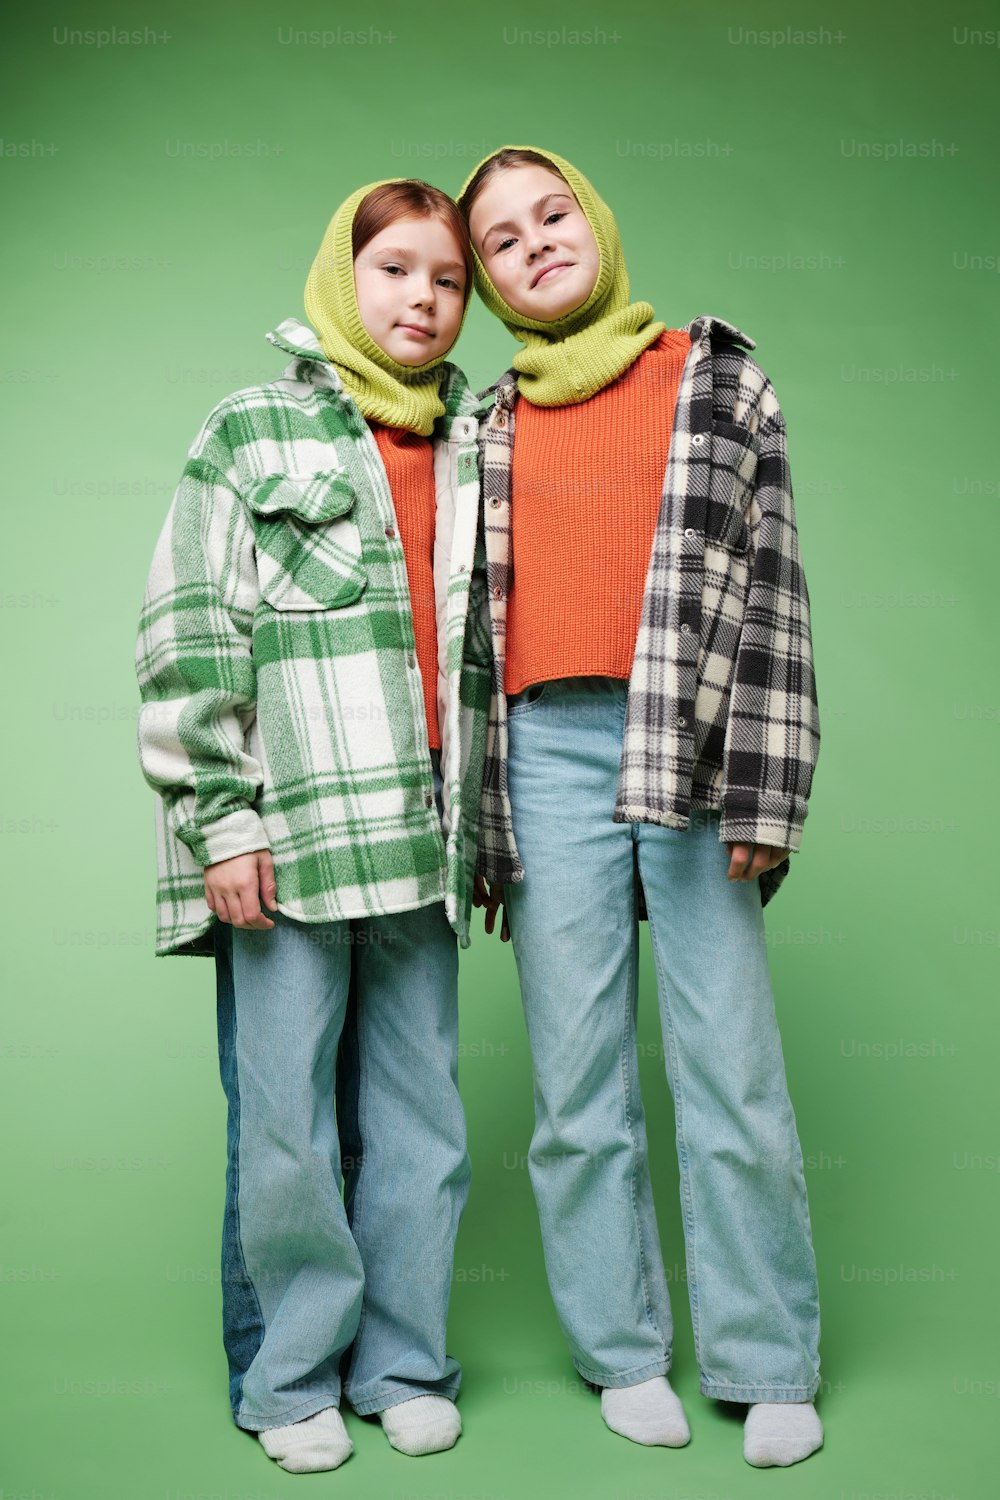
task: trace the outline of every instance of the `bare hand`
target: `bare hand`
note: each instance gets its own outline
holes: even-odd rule
[[[726,842],[732,858],[727,873],[727,879],[748,881],[755,879],[764,872],[782,863],[790,854],[790,850],[764,845]]]
[[[261,912],[262,901],[271,910],[277,910],[276,887],[272,857],[269,850],[265,849],[237,856],[206,867],[204,873],[206,901],[219,920],[237,927],[261,930],[275,927],[275,923]]]
[[[488,935],[493,935],[498,909],[502,910],[502,916],[500,936],[501,942],[510,942],[510,931],[503,894],[504,889],[503,885],[492,885],[477,873],[474,880],[473,905],[485,908],[485,930]]]

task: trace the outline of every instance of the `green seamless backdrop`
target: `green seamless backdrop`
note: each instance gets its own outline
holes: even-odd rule
[[[996,1258],[1000,1149],[995,1110],[997,973],[995,579],[998,493],[994,360],[1000,251],[995,188],[998,9],[979,0],[948,6],[657,4],[439,7],[229,4],[42,4],[4,21],[2,120],[5,486],[3,867],[7,929],[0,1077],[8,1172],[0,1212],[1,1386],[0,1500],[244,1500],[303,1492],[487,1500],[518,1496],[713,1499],[770,1491],[847,1499],[976,1500],[994,1493],[998,1396]],[[530,1067],[511,952],[480,930],[462,960],[462,1085],[475,1177],[459,1240],[449,1346],[464,1364],[464,1436],[454,1451],[415,1463],[392,1452],[375,1424],[348,1417],[358,1452],[341,1472],[307,1481],[281,1472],[229,1420],[217,1265],[226,1149],[210,961],[153,959],[153,804],[135,760],[134,632],[147,566],[189,444],[216,400],[283,368],[263,333],[302,308],[303,280],[334,206],[363,181],[415,174],[454,192],[478,158],[504,142],[545,144],[586,171],[618,215],[633,287],[671,327],[712,311],[751,333],[787,416],[799,529],[811,594],[823,744],[802,852],[767,918],[776,996],[807,1174],[822,1293],[825,1450],[791,1471],[762,1475],[742,1462],[740,1415],[697,1394],[671,1120],[645,927],[639,1044],[658,1210],[676,1323],[674,1382],[687,1403],[694,1439],[685,1451],[642,1449],[608,1433],[569,1360],[549,1300],[525,1159],[533,1116]],[[477,305],[454,355],[479,389],[506,367],[515,346]]]

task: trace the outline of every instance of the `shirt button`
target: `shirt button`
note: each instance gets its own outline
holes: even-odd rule
[[[497,508],[501,505],[501,501],[499,497],[491,497],[489,502],[492,508]]]
[[[685,536],[690,538],[696,536],[696,532],[695,528],[687,527],[684,532]]]
[[[397,534],[395,528],[391,526],[387,526],[385,529],[385,535],[389,538],[395,538]]]
[[[504,427],[506,424],[506,412],[502,409],[497,409],[495,417],[495,425],[499,427]]]
[[[430,808],[434,805],[434,797],[430,794],[425,794],[424,799],[425,807]]]
[[[695,433],[691,438],[691,442],[692,446],[699,446],[703,444],[705,440],[704,434],[700,433]]]
[[[686,621],[685,621],[680,624],[680,629],[682,633],[690,633],[691,629],[691,625]]]
[[[503,599],[503,589],[499,586],[493,587],[492,594],[493,598],[499,600]]]
[[[680,727],[685,727],[687,724],[687,719],[683,716],[678,716],[677,722]]]

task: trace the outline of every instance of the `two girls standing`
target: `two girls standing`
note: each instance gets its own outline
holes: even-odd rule
[[[671,1317],[649,1181],[635,1046],[638,919],[649,916],[677,1135],[690,1296],[703,1393],[749,1404],[743,1452],[753,1465],[792,1464],[820,1446],[817,1287],[801,1158],[775,1020],[761,914],[798,847],[819,742],[806,587],[799,560],[781,409],[743,334],[717,317],[666,330],[647,303],[632,303],[614,218],[585,178],[553,153],[506,147],[479,164],[458,200],[473,236],[449,199],[425,184],[394,180],[358,190],[335,213],[306,287],[311,329],[290,320],[268,337],[293,357],[282,378],[220,402],[197,437],[153,560],[137,651],[142,769],[158,792],[159,953],[215,953],[221,1073],[229,1104],[222,1306],[233,1415],[285,1469],[336,1468],[352,1450],[338,1411],[341,1393],[407,1454],[439,1451],[457,1440],[459,1368],[443,1345],[455,1236],[469,1181],[457,1077],[456,939],[466,947],[474,877],[488,924],[505,896],[535,1066],[536,1126],[529,1157],[551,1289],[578,1371],[599,1388],[607,1426],[642,1444],[684,1445],[690,1431],[670,1382]],[[486,557],[477,545],[477,405],[447,354],[463,322],[474,270],[480,296],[525,347],[496,387],[481,429]]]

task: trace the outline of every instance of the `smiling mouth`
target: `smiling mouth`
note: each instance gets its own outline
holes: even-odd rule
[[[542,269],[534,279],[531,284],[533,290],[541,281],[552,273],[559,270],[566,268],[573,263],[555,263]]]

